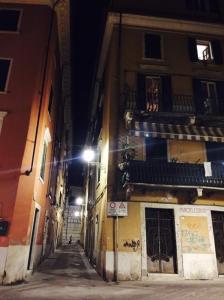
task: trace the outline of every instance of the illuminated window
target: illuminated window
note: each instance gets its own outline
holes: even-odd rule
[[[147,111],[155,112],[159,111],[159,105],[161,94],[161,82],[160,77],[152,77],[146,76],[145,79],[145,85],[146,91],[145,89],[146,97],[146,107]]]
[[[48,128],[46,128],[44,137],[44,141],[41,160],[40,172],[40,176],[41,180],[45,181],[44,180],[45,176],[45,171],[47,155],[48,145],[51,142],[51,138],[50,133]]]
[[[21,13],[21,11],[20,10],[4,9],[0,9],[0,31],[18,31],[20,23]]]
[[[209,41],[202,41],[198,40],[196,41],[197,45],[197,51],[198,59],[201,60],[213,60],[213,56],[211,42]]]
[[[10,59],[5,59],[1,58],[0,61],[0,92],[5,92],[7,88],[7,86],[9,74],[10,67],[11,61]]]

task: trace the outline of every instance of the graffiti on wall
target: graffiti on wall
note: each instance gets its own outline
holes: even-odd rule
[[[135,253],[140,247],[140,240],[126,240],[123,245],[125,248],[132,248]]]
[[[210,244],[208,226],[207,217],[195,216],[181,216],[180,219],[181,233],[181,237],[182,249],[183,253],[196,253],[200,254],[211,253],[211,248]]]

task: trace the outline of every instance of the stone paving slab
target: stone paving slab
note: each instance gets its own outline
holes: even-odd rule
[[[58,299],[62,300],[66,299],[81,300],[99,300],[103,299],[134,300],[161,300],[159,299],[170,300],[224,300],[224,280],[202,281],[146,281],[111,283],[104,282],[89,264],[81,248],[77,245],[74,247],[67,247],[58,251],[43,263],[35,274],[29,278],[22,284],[3,287],[0,287],[0,299],[7,300],[37,300]]]

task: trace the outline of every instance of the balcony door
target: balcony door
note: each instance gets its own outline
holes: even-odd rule
[[[213,114],[218,113],[218,103],[217,94],[216,83],[214,82],[206,81],[202,81],[201,83],[202,89],[203,101],[203,105],[204,113],[207,114]]]
[[[222,212],[212,211],[212,219],[214,236],[216,252],[216,256],[217,262],[218,272],[220,275],[224,275],[224,212]]]
[[[172,209],[146,208],[146,232],[147,254],[147,264],[149,273],[167,273],[172,274],[177,273],[176,250],[175,228],[174,223],[174,214]]]

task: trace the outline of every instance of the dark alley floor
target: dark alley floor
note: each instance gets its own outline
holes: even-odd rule
[[[74,247],[67,247],[58,251],[44,262],[39,268],[37,272],[22,284],[4,287],[0,287],[0,299],[9,300],[18,300],[22,299],[27,300],[39,300],[56,299],[65,300],[63,299],[84,300],[115,299],[130,300],[138,298],[140,300],[152,299],[181,300],[191,299],[198,300],[224,300],[224,280],[210,281],[171,281],[167,282],[155,281],[123,282],[117,284],[104,282],[90,265],[85,257],[82,249],[78,245]]]

